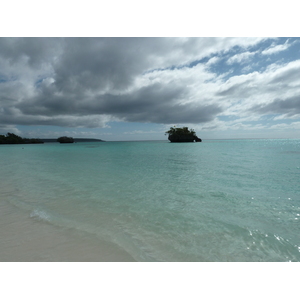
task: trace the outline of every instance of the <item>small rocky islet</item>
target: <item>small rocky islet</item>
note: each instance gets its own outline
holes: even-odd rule
[[[177,128],[174,126],[175,127],[170,127],[170,130],[166,131],[166,134],[168,134],[168,138],[170,142],[180,143],[193,142],[202,142],[202,140],[197,136],[195,131],[192,129],[189,130],[188,127]]]

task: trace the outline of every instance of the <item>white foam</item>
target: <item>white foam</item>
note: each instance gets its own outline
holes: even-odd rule
[[[39,209],[35,209],[35,210],[31,212],[30,216],[31,218],[35,218],[39,220],[43,220],[50,221],[50,216],[44,211]]]

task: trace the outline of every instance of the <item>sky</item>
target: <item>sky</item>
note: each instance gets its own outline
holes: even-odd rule
[[[63,135],[75,137],[97,138],[109,141],[134,140],[163,140],[168,138],[164,133],[172,126],[187,126],[194,129],[201,139],[238,138],[300,138],[300,38],[232,37],[180,37],[102,37],[57,37],[0,37],[0,135],[11,131],[23,137],[36,138],[56,138]]]

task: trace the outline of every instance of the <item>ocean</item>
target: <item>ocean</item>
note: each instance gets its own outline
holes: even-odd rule
[[[233,139],[229,140],[205,140],[201,143],[171,143],[167,141],[106,142],[64,144],[52,143],[29,145],[0,145],[0,261],[117,261],[218,262],[257,262],[300,261],[300,139]]]

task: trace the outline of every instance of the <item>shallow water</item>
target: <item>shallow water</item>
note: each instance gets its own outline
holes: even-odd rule
[[[14,214],[2,213],[2,235],[9,236],[9,223],[13,217],[15,226],[20,228],[20,232],[12,234],[5,249],[0,250],[0,260],[4,260],[13,242],[17,243],[32,231],[23,229],[25,221],[36,229],[36,236],[53,238],[55,232],[63,239],[51,250],[51,256],[35,256],[36,260],[81,260],[89,260],[82,254],[94,249],[90,260],[103,261],[106,252],[115,251],[115,256],[106,256],[106,260],[169,261],[300,261],[300,238],[299,234],[300,202],[299,176],[300,172],[300,139],[278,140],[208,140],[201,143],[175,144],[163,141],[139,142],[120,142],[26,145],[4,145],[0,146],[1,168],[0,172],[1,204],[3,211],[13,211]],[[22,260],[25,251],[29,260],[34,246],[15,249],[14,261]],[[72,248],[83,249],[75,258]],[[59,254],[64,246],[68,248],[66,256]],[[47,233],[37,229],[47,224]],[[74,242],[82,246],[69,247]],[[44,252],[51,246],[46,246],[40,252]]]

